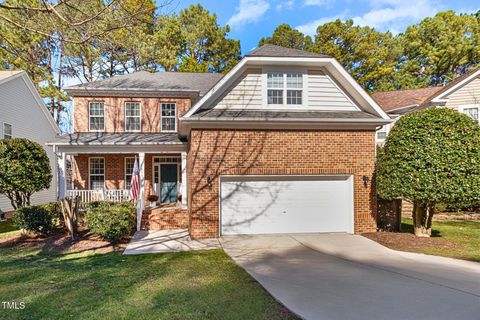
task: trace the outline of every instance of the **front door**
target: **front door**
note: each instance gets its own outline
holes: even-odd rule
[[[178,195],[178,169],[177,164],[164,164],[163,162],[160,166],[160,199],[162,203],[173,203],[177,201]]]

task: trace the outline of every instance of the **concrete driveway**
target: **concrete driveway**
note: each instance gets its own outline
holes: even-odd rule
[[[362,236],[343,234],[297,234],[291,235],[257,236],[230,236],[221,238],[221,243],[224,249],[233,259],[259,282],[278,300],[295,313],[306,319],[393,319],[411,320],[442,319],[480,319],[480,264],[452,259],[400,252],[388,249]]]

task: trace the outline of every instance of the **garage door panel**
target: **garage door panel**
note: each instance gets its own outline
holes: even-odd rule
[[[280,233],[331,232],[352,232],[352,222],[353,218],[351,182],[349,178],[343,176],[329,179],[322,177],[295,180],[269,177],[266,181],[258,177],[250,181],[245,178],[240,181],[223,181],[221,185],[221,214],[222,234],[257,234]]]

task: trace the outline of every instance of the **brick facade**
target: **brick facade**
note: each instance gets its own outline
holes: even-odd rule
[[[306,175],[337,174],[352,174],[354,178],[354,227],[356,233],[376,231],[376,200],[373,179],[375,160],[375,131],[296,130],[201,130],[193,129],[190,134],[187,164],[188,174],[188,187],[189,229],[193,238],[219,237],[219,175]],[[364,186],[363,176],[369,177],[368,186]],[[207,176],[213,180],[210,188],[207,183]]]
[[[105,124],[105,132],[125,132],[125,118],[124,107],[126,102],[140,102],[141,116],[142,121],[141,132],[160,132],[160,104],[167,102],[175,102],[177,109],[177,119],[185,114],[191,106],[191,100],[186,98],[136,98],[114,97],[80,97],[78,96],[74,98],[74,132],[89,132],[89,101],[104,102]]]

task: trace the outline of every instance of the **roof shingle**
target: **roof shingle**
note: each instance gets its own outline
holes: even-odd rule
[[[325,58],[329,58],[329,56],[321,54],[309,52],[297,49],[288,48],[280,46],[270,44],[266,44],[246,54],[246,56],[255,57],[302,57]]]
[[[69,89],[112,90],[124,90],[128,91],[141,90],[155,90],[160,91],[164,90],[187,91],[198,91],[201,97],[216,84],[223,76],[223,74],[217,73],[201,73],[179,72],[160,72],[152,73],[145,71],[141,71],[130,74],[119,76],[115,76],[105,80],[90,82],[65,88],[68,92]]]
[[[177,133],[115,133],[93,132],[79,132],[79,133],[60,135],[54,141],[48,142],[49,146],[54,144],[59,145],[96,145],[94,146],[103,145],[108,146],[123,145],[121,146],[130,145],[154,145],[177,144],[182,144],[184,143],[179,137]]]
[[[198,112],[190,118],[204,119],[233,120],[241,119],[258,120],[278,120],[301,119],[305,120],[318,121],[330,119],[380,119],[379,117],[362,111],[297,111],[293,112],[289,111],[261,110],[246,110],[242,109],[238,110],[230,109],[210,109],[206,110],[202,110]]]
[[[404,108],[410,106],[417,106],[423,103],[431,96],[437,92],[443,89],[443,87],[431,87],[427,88],[408,89],[392,91],[380,92],[373,93],[372,97],[382,109],[386,112],[391,112],[397,109]]]

